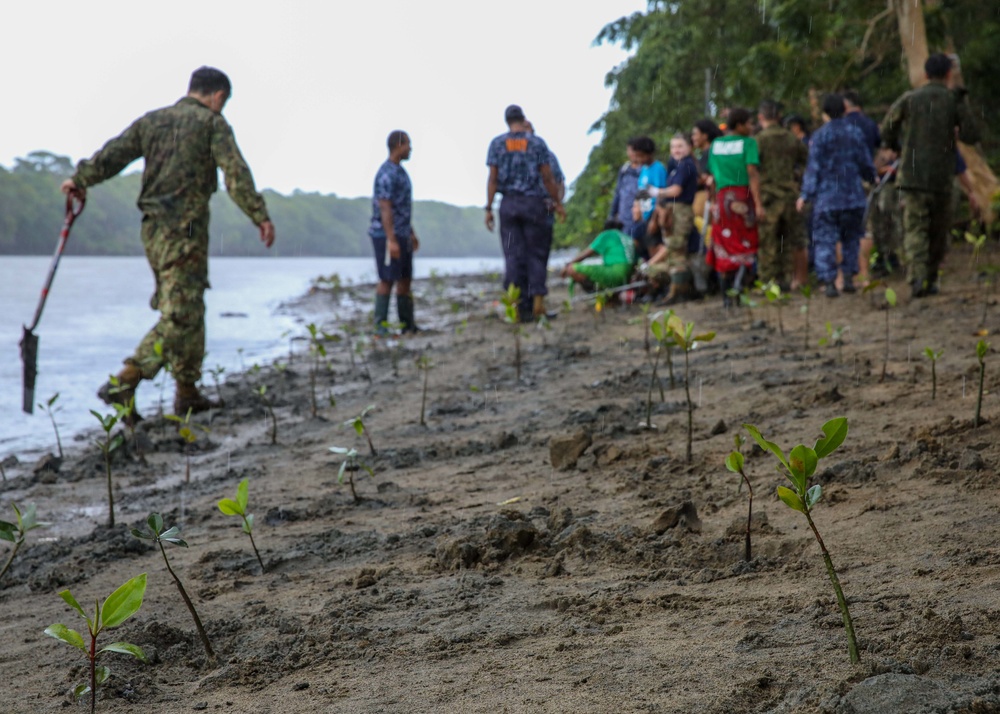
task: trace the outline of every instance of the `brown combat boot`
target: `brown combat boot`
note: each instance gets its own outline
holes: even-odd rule
[[[97,395],[105,404],[111,405],[118,404],[127,407],[131,402],[132,408],[130,414],[122,419],[127,426],[134,426],[143,419],[136,409],[134,403],[136,387],[142,379],[141,369],[131,364],[127,364],[114,379],[107,382],[98,390]]]
[[[193,413],[198,413],[222,407],[223,402],[213,400],[202,394],[194,384],[178,382],[174,401],[174,414],[182,417],[186,416],[189,410]]]

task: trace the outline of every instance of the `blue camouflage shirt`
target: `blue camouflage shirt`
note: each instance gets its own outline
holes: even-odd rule
[[[632,217],[632,209],[638,189],[639,169],[633,166],[629,162],[625,162],[619,170],[616,187],[610,210],[609,217],[618,220],[625,226],[626,230],[635,223]]]
[[[369,236],[382,238],[386,237],[381,215],[380,200],[389,200],[392,205],[393,226],[397,238],[408,238],[411,233],[412,187],[407,173],[403,167],[387,159],[380,167],[375,177],[372,204],[372,216],[369,232]]]
[[[875,172],[869,148],[861,131],[842,117],[830,121],[812,135],[807,166],[801,190],[801,197],[813,204],[813,210],[817,213],[862,208],[866,206],[866,198],[862,182],[875,180]]]
[[[544,165],[551,165],[551,154],[546,144],[540,137],[524,132],[508,132],[493,139],[490,144],[486,164],[498,168],[497,192],[505,195],[509,193],[541,197],[547,196],[539,169]]]

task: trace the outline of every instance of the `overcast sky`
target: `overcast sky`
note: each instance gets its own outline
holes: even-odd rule
[[[611,92],[603,86],[606,73],[627,57],[619,47],[591,45],[603,25],[646,6],[645,0],[605,0],[599,3],[516,0],[486,4],[457,0],[359,2],[288,0],[280,3],[173,0],[164,4],[117,0],[2,3],[0,23],[6,31],[0,45],[0,95],[5,99],[0,132],[0,165],[11,167],[15,158],[40,148],[77,159],[88,156],[147,110],[173,103],[185,93],[190,72],[201,64],[213,65],[229,73],[235,92],[225,111],[259,186],[287,193],[297,189],[348,196],[370,195],[374,173],[386,156],[385,137],[396,127],[410,132],[414,150],[408,165],[417,199],[472,205],[485,204],[485,158],[489,139],[505,130],[502,113],[507,104],[518,103],[558,157],[570,181],[580,173],[598,136],[587,129],[607,110]]]

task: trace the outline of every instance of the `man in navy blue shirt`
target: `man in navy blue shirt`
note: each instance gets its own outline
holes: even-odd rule
[[[852,279],[859,269],[858,258],[859,243],[864,231],[863,221],[866,202],[863,181],[874,181],[875,173],[870,152],[861,131],[844,119],[844,100],[838,93],[824,97],[822,108],[827,123],[812,135],[807,166],[799,198],[796,205],[800,212],[807,201],[813,204],[813,238],[815,246],[815,267],[818,279],[824,284],[826,297],[837,297],[839,293],[835,284],[837,269],[836,245],[840,241],[842,250],[843,291],[850,293],[856,290]]]
[[[638,243],[642,243],[645,224],[640,221],[636,221],[633,216],[633,206],[638,188],[638,180],[642,165],[635,151],[634,143],[637,139],[633,138],[628,141],[626,149],[628,160],[619,168],[614,195],[609,212],[608,220],[616,220],[622,224],[622,231]]]
[[[531,133],[522,109],[516,105],[510,105],[504,112],[509,131],[491,140],[486,163],[489,168],[485,225],[491,232],[494,226],[493,203],[497,192],[503,195],[500,207],[500,237],[505,259],[504,287],[514,284],[522,291],[518,317],[523,321],[531,321],[536,308],[544,312],[544,296],[546,292],[546,266],[539,258],[541,252],[537,247],[545,244],[548,235],[549,209],[546,204],[546,194],[551,201],[551,210],[565,221],[565,213],[558,185],[552,172],[550,152],[544,141]]]
[[[376,334],[386,335],[390,297],[394,283],[396,288],[398,318],[404,332],[416,332],[413,299],[411,293],[412,265],[413,254],[420,246],[411,222],[412,198],[411,182],[400,162],[408,160],[411,154],[410,139],[404,131],[396,130],[389,134],[387,141],[390,156],[380,167],[375,177],[372,202],[372,216],[368,232],[373,244],[379,280],[376,290],[374,318]]]

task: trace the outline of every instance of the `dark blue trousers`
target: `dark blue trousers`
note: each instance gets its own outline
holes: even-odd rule
[[[503,197],[499,210],[499,223],[500,237],[505,260],[504,288],[512,284],[520,288],[522,297],[521,315],[530,315],[533,295],[547,295],[546,280],[547,261],[552,239],[552,231],[544,199],[539,197],[509,194]]]
[[[864,208],[856,208],[822,212],[813,214],[813,230],[812,237],[814,248],[815,271],[818,279],[825,283],[831,283],[835,280],[837,271],[836,246],[837,242],[841,242],[841,267],[844,277],[854,276],[858,271],[859,242],[864,233],[863,219],[864,215]]]

